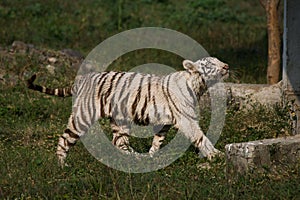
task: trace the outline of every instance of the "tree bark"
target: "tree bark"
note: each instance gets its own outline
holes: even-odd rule
[[[268,84],[274,84],[278,82],[279,80],[280,69],[281,63],[281,43],[279,19],[279,10],[280,0],[260,0],[261,4],[265,8],[267,16],[268,38],[268,59],[267,78]]]

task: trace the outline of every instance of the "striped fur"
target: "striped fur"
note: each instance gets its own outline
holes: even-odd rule
[[[73,102],[73,109],[68,123],[67,128],[59,139],[57,150],[57,154],[61,165],[63,165],[70,147],[74,145],[79,138],[84,135],[93,124],[99,119],[105,117],[110,118],[113,134],[113,144],[120,149],[127,152],[133,152],[133,150],[129,145],[128,137],[130,134],[130,123],[134,122],[139,125],[156,125],[153,127],[166,126],[161,130],[156,132],[149,154],[153,154],[158,150],[164,138],[164,134],[170,125],[174,125],[178,129],[200,150],[203,155],[208,157],[209,159],[219,152],[203,133],[198,124],[195,110],[195,106],[199,98],[205,90],[208,82],[226,77],[229,71],[228,65],[211,56],[194,62],[186,60],[182,63],[186,70],[177,72],[161,77],[155,75],[125,72],[112,72],[90,73],[77,78],[71,88],[51,89],[33,84],[36,77],[35,74],[28,82],[28,88],[45,93],[63,97],[72,95],[76,97]]]
[[[65,97],[72,96],[72,87],[60,88],[53,89],[44,87],[45,86],[36,85],[32,82],[34,82],[36,78],[36,74],[34,74],[31,78],[27,80],[27,87],[30,89],[34,90],[51,95],[62,97]]]

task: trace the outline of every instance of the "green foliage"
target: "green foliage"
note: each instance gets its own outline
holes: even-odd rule
[[[143,0],[139,1],[117,0],[109,0],[97,1],[93,0],[81,1],[61,1],[57,0],[49,1],[34,0],[30,1],[5,0],[0,3],[0,37],[1,45],[10,45],[14,40],[19,40],[36,45],[58,49],[71,48],[79,50],[86,54],[102,41],[111,36],[124,30],[145,26],[164,27],[180,31],[195,39],[212,55],[221,58],[230,64],[232,70],[237,72],[237,77],[235,81],[242,82],[262,83],[266,82],[267,51],[266,36],[266,23],[263,10],[259,4],[251,1],[221,0],[203,0],[199,1],[189,0]]]
[[[191,0],[193,1],[188,1],[189,4],[191,9],[189,15],[188,13],[189,19],[188,17],[189,23],[196,24],[202,23],[205,24],[214,23],[215,21],[226,22],[233,22],[231,21],[242,22],[244,19],[237,13],[233,12],[230,8],[226,6],[226,1],[222,0],[211,0],[197,1]]]
[[[225,126],[223,130],[222,139],[224,143],[223,145],[230,143],[234,143],[250,141],[259,140],[268,138],[283,137],[290,135],[290,123],[288,111],[286,107],[282,107],[282,105],[276,105],[271,109],[264,106],[258,104],[254,104],[251,109],[243,111],[234,109],[234,107],[228,110],[226,114],[226,124],[230,124],[229,126]]]

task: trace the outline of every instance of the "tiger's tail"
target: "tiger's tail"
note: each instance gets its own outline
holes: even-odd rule
[[[35,73],[32,77],[27,80],[27,87],[30,89],[38,91],[42,93],[44,93],[50,95],[61,97],[67,97],[72,96],[72,87],[60,88],[55,88],[55,89],[44,87],[46,86],[35,85],[34,82],[36,78],[36,74]]]

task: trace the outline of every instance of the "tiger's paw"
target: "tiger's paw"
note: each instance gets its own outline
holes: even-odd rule
[[[224,158],[225,157],[225,153],[222,152],[218,150],[215,151],[207,155],[207,159],[210,161],[212,161],[219,158]]]

